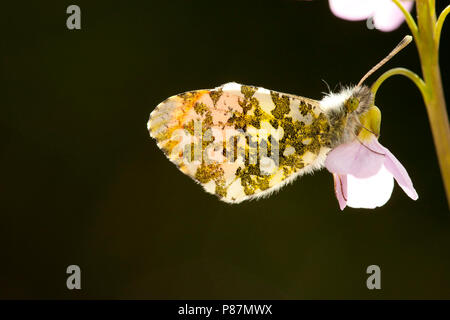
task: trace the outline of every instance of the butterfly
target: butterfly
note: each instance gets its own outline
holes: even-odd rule
[[[239,203],[246,200],[266,197],[303,175],[323,167],[327,155],[333,148],[353,140],[360,130],[364,129],[359,119],[373,104],[373,96],[370,88],[361,84],[365,79],[411,41],[404,39],[391,53],[363,77],[358,85],[343,88],[340,92],[327,94],[320,100],[269,90],[261,87],[246,85],[230,82],[212,89],[194,90],[172,96],[160,103],[151,113],[147,126],[150,134],[156,141],[158,146],[165,154],[182,172],[201,184],[206,192],[216,195],[220,200],[230,203]]]

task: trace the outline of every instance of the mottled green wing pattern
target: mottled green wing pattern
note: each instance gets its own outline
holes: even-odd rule
[[[223,201],[233,203],[268,195],[302,174],[321,167],[327,153],[330,128],[328,118],[320,108],[318,101],[251,86],[242,85],[235,83],[228,83],[214,89],[193,91],[173,96],[158,105],[151,114],[148,126],[151,135],[170,160],[175,163],[180,170],[202,185],[207,192],[215,194]]]

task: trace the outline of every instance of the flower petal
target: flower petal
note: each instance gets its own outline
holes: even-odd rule
[[[390,0],[379,0],[378,4],[373,17],[374,24],[377,29],[381,31],[387,32],[392,31],[398,28],[402,24],[404,20],[404,16],[400,9]],[[401,1],[403,5],[406,10],[411,11],[414,1],[410,0],[411,1]]]
[[[418,199],[418,195],[406,170],[403,166],[398,160],[388,149],[383,147],[385,150],[386,156],[385,160],[384,165],[387,169],[393,175],[397,182],[404,191],[411,199],[416,200]]]
[[[384,161],[384,150],[381,145],[380,146],[375,137],[370,140],[362,142],[356,139],[352,142],[338,146],[328,153],[325,163],[326,168],[332,173],[342,174],[340,175],[349,174],[359,178],[366,178],[375,174],[378,172]]]
[[[353,21],[364,20],[373,15],[376,7],[377,7],[376,2],[379,0],[329,0],[329,5],[331,10],[334,15],[342,19],[349,20]]]
[[[368,178],[362,179],[357,178],[351,175],[347,175],[347,190],[348,194],[347,201],[347,206],[355,208],[368,208],[372,209],[383,205],[390,199],[394,185],[394,180],[390,172],[383,166],[382,166],[377,174]]]
[[[339,176],[341,175],[333,174],[334,181],[335,193],[339,203],[340,209],[342,210],[346,207],[347,197],[347,176],[345,175]]]

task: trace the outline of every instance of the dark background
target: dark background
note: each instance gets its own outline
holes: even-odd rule
[[[326,1],[169,1],[66,1],[10,2],[2,5],[0,120],[1,140],[0,213],[0,298],[108,298],[171,299],[222,298],[286,299],[345,298],[450,298],[450,218],[426,111],[420,94],[412,82],[400,76],[387,80],[378,92],[377,103],[383,114],[381,143],[390,149],[408,170],[420,198],[415,203],[396,185],[390,202],[375,210],[346,209],[341,213],[334,195],[332,177],[326,170],[302,178],[269,199],[235,205],[224,204],[205,192],[167,160],[145,129],[150,111],[165,98],[187,90],[210,88],[232,81],[320,99],[326,87],[321,78],[332,86],[355,83],[409,32],[405,24],[394,32],[384,33],[366,28],[366,22],[349,22],[333,17]],[[368,80],[369,84],[390,67],[403,66],[421,73],[414,43]],[[448,102],[450,77],[449,58],[450,21],[441,32],[441,69]],[[382,290],[369,291],[366,287],[366,268],[373,263],[382,267]],[[69,291],[66,287],[66,268],[73,263],[82,269],[82,291]],[[66,29],[66,7],[72,3],[81,6],[82,30]],[[437,1],[440,11],[449,1]]]

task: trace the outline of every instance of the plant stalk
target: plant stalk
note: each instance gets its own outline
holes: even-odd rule
[[[420,40],[416,42],[418,48],[422,69],[423,77],[428,94],[424,96],[424,99],[428,115],[438,158],[449,207],[450,209],[450,128],[439,65],[439,40],[435,32],[436,28],[436,17],[434,12],[432,12],[432,3],[428,0],[416,0],[417,7],[418,25]]]

